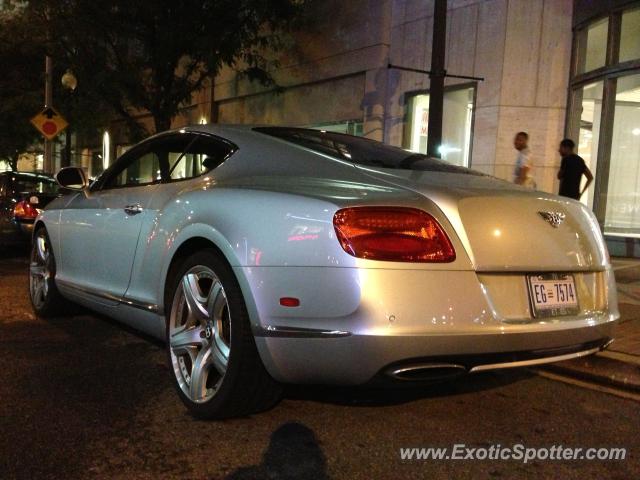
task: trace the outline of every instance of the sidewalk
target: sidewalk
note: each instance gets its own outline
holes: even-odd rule
[[[618,289],[618,297],[621,315],[621,319],[615,334],[615,340],[607,350],[583,359],[577,359],[548,365],[544,369],[565,375],[635,392],[640,392],[640,259],[612,258]]]

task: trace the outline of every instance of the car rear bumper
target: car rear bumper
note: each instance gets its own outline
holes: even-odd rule
[[[410,367],[438,368],[445,365],[453,367],[450,373],[463,373],[502,368],[517,367],[563,360],[572,357],[594,353],[609,344],[613,336],[614,320],[605,323],[586,327],[535,333],[403,336],[396,337],[382,336],[350,335],[332,338],[270,337],[258,337],[257,342],[267,369],[277,380],[289,383],[330,384],[352,385],[361,384],[383,377],[400,380],[412,380],[411,376],[397,375],[398,370]],[[424,379],[430,377],[429,372],[424,372]],[[414,380],[423,380],[418,375]]]
[[[451,364],[461,373],[491,368],[503,368],[562,359],[567,355],[593,353],[610,342],[619,315],[614,278],[610,269],[598,272],[573,272],[579,294],[580,312],[576,316],[536,319],[530,312],[525,273],[481,274],[471,271],[365,270],[354,268],[254,268],[243,271],[254,304],[248,302],[256,343],[265,366],[273,377],[283,382],[330,384],[364,384],[392,371],[394,367],[418,364]],[[282,307],[276,302],[285,295],[300,298],[300,306],[295,308]]]

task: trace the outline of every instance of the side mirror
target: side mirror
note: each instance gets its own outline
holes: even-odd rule
[[[58,171],[58,172],[55,176],[57,183],[62,187],[70,190],[81,191],[85,189],[89,186],[89,182],[83,169],[76,167],[65,167]]]

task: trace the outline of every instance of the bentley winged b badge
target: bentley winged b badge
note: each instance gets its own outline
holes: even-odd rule
[[[538,214],[553,227],[557,228],[561,225],[564,220],[566,216],[565,214],[561,212],[543,211],[539,211]]]

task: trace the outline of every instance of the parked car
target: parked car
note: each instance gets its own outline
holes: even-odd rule
[[[59,194],[58,184],[52,176],[39,173],[8,171],[10,172],[0,172],[0,247],[30,242],[34,222],[37,216],[44,207]]]
[[[197,416],[219,418],[242,415],[271,407],[278,401],[283,383],[359,385],[378,381],[407,384],[487,370],[551,362],[595,353],[609,344],[618,314],[615,282],[605,244],[593,214],[577,201],[522,188],[473,171],[367,139],[316,130],[270,127],[257,128],[209,125],[158,134],[127,151],[89,187],[81,169],[62,169],[56,177],[62,186],[77,192],[53,201],[36,219],[30,270],[31,301],[38,316],[62,313],[65,300],[76,302],[165,340],[172,380],[182,401]]]

